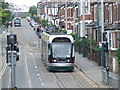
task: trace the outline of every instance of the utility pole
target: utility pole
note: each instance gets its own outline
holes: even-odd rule
[[[75,51],[76,49],[76,13],[75,2],[73,3],[74,5],[73,4],[74,14],[73,16],[74,18],[73,17],[74,22],[73,26],[74,32],[75,38],[74,36],[75,42]]]
[[[62,2],[61,0],[60,7],[60,20],[59,24],[61,29],[62,29],[62,23],[61,18],[62,12],[61,8]]]
[[[109,85],[109,64],[108,66],[109,61],[108,58],[109,60],[108,55],[108,41],[106,35],[106,33],[104,31],[104,0],[101,0],[101,22],[102,36],[102,65],[103,69],[102,72],[103,76],[103,80],[108,83]],[[105,79],[106,80],[104,80],[104,79]]]
[[[83,28],[82,35],[83,33],[82,37],[83,41],[82,39],[83,43],[83,57],[87,56],[86,55],[86,43],[85,30],[85,0],[83,0],[82,3],[82,11],[83,21],[83,25],[82,23],[83,27],[82,30]]]
[[[100,67],[100,44],[99,46],[100,40],[100,34],[99,21],[100,21],[99,18],[99,1],[97,4],[97,13],[98,11],[97,16],[98,29],[98,58],[97,56],[98,60],[98,64]]]
[[[54,31],[55,29],[55,1],[54,3]]]
[[[105,69],[105,62],[106,64],[105,59],[104,44],[103,36],[104,30],[104,9],[103,0],[101,0],[101,25],[102,37],[102,65]]]
[[[67,24],[68,20],[67,19],[67,0],[65,0],[65,13],[66,23],[65,27],[67,32],[67,26],[68,28]]]
[[[78,49],[79,55],[81,53],[81,49],[80,38],[80,31],[81,33],[80,27],[81,29],[80,24],[80,0],[78,0]]]

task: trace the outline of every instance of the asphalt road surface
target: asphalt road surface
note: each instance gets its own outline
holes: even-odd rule
[[[19,43],[20,53],[20,59],[17,63],[16,68],[16,84],[17,88],[98,88],[102,87],[93,81],[88,77],[81,71],[77,68],[75,66],[75,68],[74,72],[49,72],[45,66],[41,59],[41,47],[39,47],[39,43],[40,39],[38,41],[38,37],[31,26],[29,24],[26,19],[22,19],[22,26],[20,27],[14,27],[13,30],[16,35],[17,33],[17,38]],[[11,86],[10,79],[11,81],[10,72],[10,67],[7,66],[7,67],[4,74],[3,73],[2,82],[2,86],[3,88],[7,88]]]

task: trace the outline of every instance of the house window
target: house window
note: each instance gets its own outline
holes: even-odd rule
[[[112,4],[110,4],[109,7],[109,24],[112,24]]]
[[[101,6],[99,4],[98,8],[99,12],[98,10],[97,16],[99,19],[99,26],[101,26]],[[99,18],[98,16],[99,14]]]
[[[94,20],[97,21],[97,5],[95,5],[94,8]]]
[[[85,14],[91,13],[90,12],[90,4],[89,0],[85,0]]]

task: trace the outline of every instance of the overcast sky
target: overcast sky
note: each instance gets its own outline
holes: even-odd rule
[[[33,5],[37,6],[37,2],[41,1],[39,0],[5,0],[5,2],[14,3],[14,5],[17,5],[19,7],[24,8],[24,11],[28,11],[28,8],[29,7]],[[25,6],[29,6],[27,7]]]

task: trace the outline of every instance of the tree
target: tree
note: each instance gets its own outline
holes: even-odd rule
[[[120,39],[118,39],[119,43],[119,46],[116,52],[116,56],[118,61],[119,66],[120,64]]]
[[[32,16],[37,15],[37,7],[35,6],[31,6],[29,10],[29,12],[31,15]]]
[[[5,9],[8,9],[9,5],[7,2],[0,2],[2,7],[0,9],[0,25],[4,24],[4,25],[10,20],[11,16],[11,11]]]
[[[7,2],[2,2],[2,7],[3,9],[7,9],[9,7],[9,3]]]

